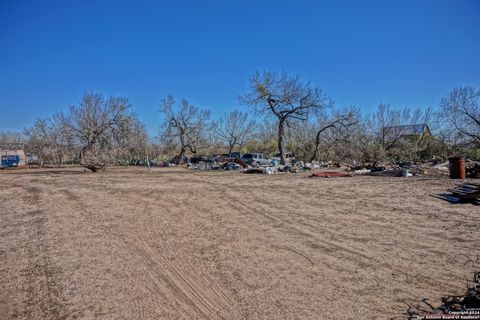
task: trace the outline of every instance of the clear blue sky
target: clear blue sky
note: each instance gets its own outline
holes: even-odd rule
[[[160,117],[157,112],[159,101],[170,93],[217,112],[227,111],[239,107],[236,97],[246,89],[249,75],[256,69],[286,70],[297,74],[324,89],[339,106],[353,104],[370,111],[380,102],[388,102],[395,106],[425,107],[438,105],[439,99],[458,83],[480,86],[480,1],[471,0],[391,1],[281,1],[277,0],[213,1],[42,1],[0,0],[0,130],[22,130],[37,118],[49,116],[78,101],[85,91],[98,91],[108,95],[123,95],[130,98],[136,111],[151,133],[156,132]]]

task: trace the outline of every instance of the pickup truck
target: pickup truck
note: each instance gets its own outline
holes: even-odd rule
[[[271,165],[271,159],[267,156],[261,153],[248,153],[243,155],[242,160],[243,161],[248,164],[254,166],[254,165],[265,166]]]
[[[294,162],[295,160],[294,154],[291,152],[285,152],[285,163],[288,164]],[[272,158],[272,160],[276,160],[276,161],[280,162],[280,153],[276,153]]]

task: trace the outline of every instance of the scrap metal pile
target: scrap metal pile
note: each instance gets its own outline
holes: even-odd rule
[[[329,171],[315,176],[330,177],[339,176],[338,173],[328,175],[329,172],[340,172],[347,173],[342,176],[366,175],[384,177],[410,177],[414,176],[445,177],[450,174],[450,178],[480,178],[480,162],[457,157],[463,161],[456,166],[452,166],[452,163],[448,161],[440,163],[434,160],[430,162],[387,162],[357,163],[355,160],[350,163],[316,161],[304,162],[294,157],[290,152],[285,159],[286,163],[281,166],[279,156],[270,157],[260,153],[254,153],[242,154],[238,152],[233,152],[229,154],[215,155],[210,156],[196,155],[189,158],[185,156],[172,158],[172,160],[163,162],[157,166],[164,166],[187,165],[191,170],[206,171],[215,170],[238,171],[243,173],[258,174],[297,173],[308,171],[314,172],[327,170]],[[461,175],[457,177],[452,177],[452,168],[461,168]]]
[[[192,163],[192,162],[187,163],[187,166],[193,170],[205,171],[214,170],[224,170],[229,171],[236,170],[244,173],[255,174],[294,173],[313,170],[321,168],[329,168],[336,165],[331,163],[322,163],[315,161],[311,163],[305,163],[302,161],[293,161],[285,165],[280,165],[278,161],[274,159],[264,162],[266,163],[251,162],[247,162],[239,158],[236,158],[217,161],[217,159],[213,160],[207,159]]]

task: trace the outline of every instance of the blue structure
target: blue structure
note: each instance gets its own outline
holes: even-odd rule
[[[0,168],[17,167],[18,167],[20,161],[20,157],[17,155],[2,155],[1,157],[1,161]]]

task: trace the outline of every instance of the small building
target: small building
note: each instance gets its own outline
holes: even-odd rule
[[[0,143],[0,168],[9,167],[19,167],[27,165],[27,158],[25,152],[25,144],[9,143]]]
[[[410,125],[393,126],[385,127],[385,135],[388,141],[399,141],[397,142],[406,141],[414,141],[420,144],[424,142],[427,137],[432,136],[431,132],[427,124],[414,124]]]

